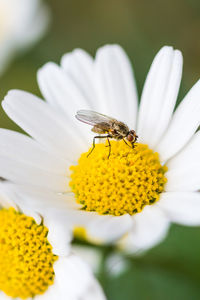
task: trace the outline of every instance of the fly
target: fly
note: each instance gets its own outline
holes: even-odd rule
[[[99,113],[94,111],[88,110],[79,110],[76,115],[75,117],[80,121],[90,125],[93,126],[92,131],[99,134],[93,138],[93,146],[92,150],[88,153],[87,157],[92,153],[95,147],[95,140],[98,138],[107,138],[109,149],[109,153],[108,158],[110,157],[111,151],[111,147],[110,140],[108,139],[112,138],[118,140],[123,140],[129,147],[129,145],[126,141],[126,140],[131,143],[133,149],[134,145],[138,138],[135,131],[133,130],[129,130],[128,126],[122,122],[119,121],[113,118]]]

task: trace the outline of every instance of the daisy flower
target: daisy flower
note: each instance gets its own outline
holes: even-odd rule
[[[130,62],[121,47],[117,45],[107,45],[98,50],[95,59],[81,49],[77,49],[63,56],[60,67],[53,63],[48,63],[38,71],[38,83],[46,102],[26,92],[15,90],[10,91],[3,102],[3,107],[8,116],[30,135],[30,137],[4,129],[0,129],[0,175],[17,184],[26,197],[31,197],[39,206],[38,199],[44,198],[41,204],[45,210],[49,207],[62,211],[63,219],[67,219],[70,228],[94,243],[114,243],[128,251],[145,250],[159,242],[166,236],[171,222],[187,225],[200,225],[200,176],[199,172],[200,158],[199,154],[200,134],[196,132],[200,122],[200,81],[195,84],[175,110],[175,106],[182,75],[182,55],[179,51],[167,46],[162,48],[155,57],[145,82],[139,107],[135,82]],[[139,138],[133,150],[123,141],[110,140],[111,146],[111,154],[108,160],[108,141],[97,143],[93,152],[88,156],[94,135],[89,126],[78,121],[75,117],[77,110],[91,110],[104,114],[123,122],[131,129],[135,130]]]
[[[44,220],[37,214],[29,208],[28,209],[23,205],[24,199],[19,197],[19,195],[13,188],[13,186],[6,182],[0,182],[0,284],[0,300],[18,299],[55,300],[59,299],[62,300],[91,299],[105,300],[102,290],[86,265],[76,256],[70,253],[69,242],[61,229],[51,217],[51,220],[46,216]]]
[[[40,37],[42,37],[46,30],[49,22],[49,12],[48,7],[39,0],[0,0],[0,73],[2,73],[5,69],[13,57],[17,52],[23,51],[27,48],[34,44]]]

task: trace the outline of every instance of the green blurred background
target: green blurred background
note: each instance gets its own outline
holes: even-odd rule
[[[138,0],[103,0],[99,1],[83,0],[48,0],[52,13],[52,21],[47,35],[29,52],[18,57],[0,79],[0,97],[3,98],[9,89],[17,88],[26,90],[35,94],[40,95],[36,80],[36,72],[38,68],[48,61],[60,62],[61,55],[78,47],[83,48],[94,55],[97,48],[107,43],[118,43],[124,47],[134,66],[139,93],[140,95],[144,80],[153,58],[157,51],[164,45],[171,45],[181,50],[184,56],[184,68],[183,77],[179,100],[200,77],[200,0],[180,0],[168,1],[156,0],[152,1]],[[109,300],[128,300],[137,299],[141,300],[180,299],[200,299],[200,228],[187,228],[173,225],[167,239],[160,245],[153,249],[143,256],[128,260],[129,270],[117,277],[111,278],[107,272],[102,271],[100,279]],[[16,125],[0,110],[0,126],[19,130]]]

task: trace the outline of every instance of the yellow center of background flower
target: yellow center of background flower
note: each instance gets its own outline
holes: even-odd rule
[[[0,288],[4,293],[13,298],[18,297],[22,299],[30,298],[43,293],[47,290],[48,286],[53,284],[54,278],[54,274],[53,265],[57,258],[52,252],[52,248],[47,239],[48,229],[42,225],[37,225],[33,218],[24,215],[16,211],[12,208],[8,209],[4,209],[0,210]]]
[[[111,154],[108,160],[108,149],[104,143],[96,144],[95,148],[91,155],[87,156],[89,152],[82,154],[78,162],[78,166],[71,166],[70,169],[72,171],[70,184],[71,188],[75,195],[77,202],[83,205],[82,209],[89,211],[95,211],[101,214],[108,214],[118,216],[129,213],[128,214],[132,215],[141,211],[145,205],[149,205],[157,202],[167,180],[163,174],[167,171],[167,167],[160,164],[158,153],[154,153],[147,145],[137,143],[134,149],[132,149],[122,141],[111,141]]]

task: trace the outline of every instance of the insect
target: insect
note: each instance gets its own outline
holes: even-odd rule
[[[88,153],[87,157],[92,153],[95,147],[95,140],[98,138],[107,138],[109,148],[109,152],[108,157],[109,159],[111,152],[111,147],[110,140],[108,139],[112,138],[118,140],[123,140],[128,146],[130,145],[126,142],[125,137],[131,144],[134,149],[134,145],[138,138],[135,131],[133,130],[129,130],[128,126],[122,122],[110,117],[91,110],[78,110],[77,113],[75,117],[80,121],[90,125],[93,126],[92,131],[99,134],[93,138],[93,146],[92,150]]]

